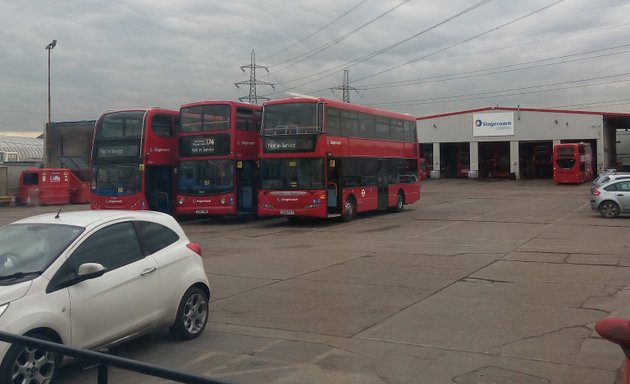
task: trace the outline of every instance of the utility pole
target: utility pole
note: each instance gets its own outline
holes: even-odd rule
[[[265,85],[270,86],[274,89],[274,84],[262,81],[256,79],[256,69],[259,68],[265,69],[269,73],[268,68],[264,66],[260,66],[255,64],[255,53],[252,49],[251,56],[251,64],[240,67],[243,72],[245,72],[245,69],[249,69],[250,73],[250,77],[249,81],[242,81],[234,83],[237,88],[239,88],[239,85],[249,85],[249,96],[239,97],[240,102],[246,100],[250,103],[257,104],[259,99],[268,100],[268,98],[257,95],[256,86],[259,85]]]
[[[355,88],[350,86],[349,83],[349,70],[344,70],[343,85],[340,87],[335,87],[330,89],[333,90],[342,90],[342,100],[347,103],[350,103],[350,99],[349,92],[350,90],[357,91],[359,91]]]

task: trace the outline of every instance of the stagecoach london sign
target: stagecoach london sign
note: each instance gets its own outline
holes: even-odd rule
[[[508,112],[506,113],[493,113],[473,114],[473,137],[484,136],[510,136],[514,135],[514,112]]]

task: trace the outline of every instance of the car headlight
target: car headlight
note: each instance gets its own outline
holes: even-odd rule
[[[4,312],[5,312],[9,305],[9,303],[7,303],[0,306],[0,315],[1,317]]]

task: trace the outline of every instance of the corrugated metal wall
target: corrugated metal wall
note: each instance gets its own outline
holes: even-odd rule
[[[8,193],[8,187],[7,183],[8,179],[8,171],[6,166],[0,166],[0,196],[6,196]]]
[[[514,112],[514,135],[506,136],[473,137],[473,113],[466,113],[449,115],[428,119],[417,120],[419,142],[424,143],[440,142],[445,143],[451,142],[514,141],[567,140],[577,140],[598,139],[603,125],[603,116],[598,114],[587,114],[546,111],[514,111],[503,109],[496,109],[476,112],[483,114],[497,112]]]
[[[90,159],[90,152],[95,121],[78,121],[76,122],[65,122],[53,123],[47,128],[46,143],[46,158],[44,162],[46,167],[51,168],[57,168],[62,167],[59,156],[79,156],[84,158],[88,163]]]

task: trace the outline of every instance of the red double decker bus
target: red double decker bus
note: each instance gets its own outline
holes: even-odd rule
[[[179,150],[177,176],[177,192],[175,213],[179,215],[231,215],[256,213],[256,197],[257,157],[259,137],[261,106],[252,104],[228,101],[203,101],[182,105],[180,112],[181,120],[178,132]]]
[[[289,218],[308,217],[323,218],[340,216],[348,222],[359,212],[388,209],[402,210],[404,204],[411,204],[420,199],[419,164],[419,144],[417,138],[415,118],[408,115],[385,111],[322,98],[305,98],[282,99],[266,102],[263,107],[262,141],[260,151],[260,184],[258,212],[260,216],[285,216]]]
[[[593,175],[592,156],[591,148],[590,144],[584,143],[565,143],[561,144],[557,144],[553,146],[553,179],[556,184],[580,184],[592,179]]]
[[[91,157],[91,187],[90,200],[92,209],[147,209],[171,213],[173,208],[174,182],[174,171],[177,157],[177,143],[175,131],[179,118],[178,111],[152,107],[147,109],[134,109],[103,112],[98,118],[95,127]]]

